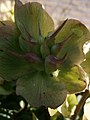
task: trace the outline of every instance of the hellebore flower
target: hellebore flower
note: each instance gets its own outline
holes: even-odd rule
[[[16,80],[16,93],[19,95],[23,96],[31,106],[36,107],[44,106],[47,107],[55,108],[62,104],[66,98],[67,94],[76,93],[82,91],[86,86],[86,74],[83,69],[80,65],[84,66],[84,62],[85,56],[83,52],[83,46],[86,41],[90,40],[90,35],[89,31],[80,21],[73,19],[67,19],[59,24],[61,24],[55,31],[54,27],[54,23],[52,19],[48,14],[42,7],[42,5],[36,2],[23,4],[18,0],[16,0],[15,3],[15,23],[11,21],[6,21],[0,22],[0,75],[4,80],[9,81]],[[58,71],[56,76],[55,71]]]

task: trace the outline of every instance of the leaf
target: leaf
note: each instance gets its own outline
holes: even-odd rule
[[[72,94],[67,97],[67,101],[69,105],[69,108],[68,108],[70,112],[72,111],[73,107],[77,105],[78,103],[78,101],[75,94]]]
[[[83,49],[83,45],[86,41],[90,39],[90,34],[88,30],[80,21],[72,19],[68,20],[67,21],[63,27],[59,32],[55,38],[56,39],[55,42],[56,44],[61,42],[65,40],[67,37],[67,41],[64,43],[63,47],[62,47],[57,55],[60,59],[61,58],[67,53],[67,58],[65,64],[66,65],[72,66],[75,65],[79,65],[84,59]],[[71,37],[68,37],[69,36]]]
[[[40,56],[41,56],[40,49],[40,45],[39,44],[35,42],[31,42],[27,40],[25,40],[21,35],[19,38],[19,42],[21,50],[26,53],[27,52],[31,52],[35,53]]]
[[[23,5],[21,1],[19,0],[15,0],[15,2],[17,5],[17,7],[21,7]]]
[[[42,72],[37,72],[24,76],[17,81],[17,89],[16,87],[17,94],[23,96],[31,106],[36,107],[44,106],[46,107],[55,108],[62,104],[64,102],[67,92],[68,94],[77,93],[81,91],[86,88],[85,78],[85,74],[79,66],[75,66],[74,68],[68,69],[62,68],[57,77],[53,76],[52,77]]]
[[[66,21],[66,23],[64,24],[63,28],[58,33],[55,38],[56,38],[56,41],[54,42],[59,43],[60,41],[64,40],[64,38],[66,38],[66,36],[71,35],[71,34],[74,34],[74,38],[72,37],[75,40],[76,39],[76,40],[81,37],[88,32],[89,32],[88,30],[84,24],[82,24],[80,21],[74,19],[70,19]],[[75,36],[76,36],[76,37]],[[77,38],[77,39],[76,39]]]
[[[4,81],[2,85],[0,85],[0,95],[8,95],[14,92],[14,90],[12,84],[13,83],[9,83]]]
[[[43,38],[45,38],[48,34],[50,32],[54,30],[54,25],[53,21],[46,11],[42,8],[42,5],[36,2],[30,3],[28,3],[24,5],[23,4],[18,5],[16,1],[15,8],[15,21],[22,35],[25,39],[30,40],[30,38],[33,38],[35,41],[42,42]],[[20,1],[18,0],[17,0],[18,2]]]
[[[68,108],[67,103],[68,105],[67,100],[62,104],[61,109],[61,111],[64,117],[66,118],[70,118],[71,111],[68,110]]]
[[[82,91],[84,88],[85,90],[86,85],[85,80],[85,75],[84,70],[82,74],[82,71],[79,70],[81,70],[79,66],[74,66],[76,67],[71,67],[73,68],[66,70],[68,69],[63,68],[61,69],[58,75],[58,78],[60,82],[64,84],[68,93],[69,94],[76,93]]]
[[[17,81],[17,85],[16,92],[17,94],[23,96],[31,106],[35,107],[46,106],[44,107],[48,108],[46,107],[55,108],[57,107],[63,103],[66,97],[66,90],[64,86],[65,85],[60,82],[59,83],[56,77],[51,77],[43,72],[34,72],[36,73],[29,74],[25,76],[24,76]]]
[[[0,95],[8,95],[12,93],[12,90],[8,90],[6,89],[2,86],[0,86]]]
[[[86,59],[81,65],[85,71],[89,76],[90,78],[90,50],[86,55]]]
[[[62,114],[66,117],[69,117],[69,119],[71,115],[73,110],[73,107],[77,105],[78,103],[78,101],[75,94],[70,94],[72,95],[68,95],[64,103],[62,104],[61,109]]]
[[[17,51],[19,47],[18,43],[17,39],[18,41],[18,38],[19,34],[17,29],[15,25],[16,24],[11,21],[4,21],[0,23],[0,50],[3,50],[1,51],[6,50],[9,48],[10,49],[14,48],[12,49],[16,48],[15,49],[17,48]],[[10,47],[11,43],[13,47],[10,48]]]
[[[19,35],[17,31],[16,27],[14,23],[9,21],[5,21],[7,22],[3,22],[0,27],[1,28],[0,31],[0,76],[6,80],[10,80],[12,79],[16,80],[19,77],[23,75],[28,73],[29,71],[29,73],[33,70],[31,66],[33,66],[27,62],[29,61],[24,60],[24,59],[14,55],[11,53],[21,54],[23,53],[22,49],[20,47],[19,42],[19,38],[18,40]]]
[[[30,64],[25,60],[21,58],[20,58],[8,53],[3,52],[1,53],[0,54],[0,76],[6,80],[16,80],[20,77],[31,72],[33,69],[31,68],[31,64]]]
[[[4,82],[4,80],[1,76],[0,78],[0,84],[1,86]]]
[[[29,44],[29,40],[28,42],[23,39],[21,35],[19,38],[19,42],[21,50],[24,52],[30,52],[31,50],[31,46]]]

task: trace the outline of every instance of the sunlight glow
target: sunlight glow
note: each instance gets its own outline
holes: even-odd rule
[[[59,73],[59,72],[58,68],[57,70],[53,72],[53,76],[57,77]]]
[[[11,8],[11,2],[12,1],[8,0],[4,3],[1,3],[0,8],[1,8],[1,12],[6,12],[10,10]]]
[[[25,104],[23,100],[21,100],[20,103],[19,103],[21,108],[23,109],[25,106]]]
[[[48,109],[50,116],[52,116],[56,114],[57,110],[58,109],[54,109],[48,108]]]
[[[83,47],[83,50],[85,54],[90,50],[90,42],[86,42]]]
[[[88,120],[90,120],[90,99],[89,97],[86,101],[86,104],[84,106],[84,114]]]
[[[14,20],[14,13],[13,15],[14,7],[14,3],[13,1],[13,5],[10,0],[6,0],[4,3],[4,1],[0,2],[0,19],[3,20],[7,20],[7,19],[15,21]]]

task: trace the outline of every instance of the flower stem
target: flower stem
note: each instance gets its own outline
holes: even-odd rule
[[[75,110],[74,114],[71,118],[71,120],[76,120],[76,119],[80,112],[85,103],[86,100],[90,94],[90,91],[89,90],[85,90],[85,92],[84,92],[80,101]]]

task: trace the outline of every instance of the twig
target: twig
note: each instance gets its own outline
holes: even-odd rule
[[[74,114],[71,118],[71,120],[76,120],[77,116],[80,112],[82,108],[85,103],[85,102],[88,97],[90,93],[90,91],[89,90],[85,90],[85,92],[84,92],[80,101],[75,110]]]

